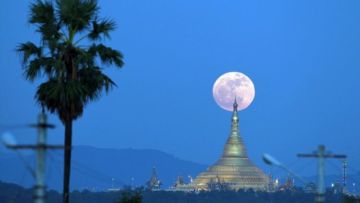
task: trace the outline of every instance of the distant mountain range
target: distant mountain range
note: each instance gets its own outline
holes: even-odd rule
[[[71,181],[71,186],[73,190],[89,189],[93,191],[108,189],[113,187],[117,188],[125,185],[134,186],[140,186],[145,184],[151,177],[152,169],[155,165],[159,177],[163,184],[163,188],[166,188],[173,184],[178,176],[183,176],[186,181],[189,176],[195,177],[201,172],[207,169],[206,165],[180,159],[167,153],[158,150],[146,149],[114,149],[98,148],[87,146],[75,146],[73,149],[73,155]],[[20,156],[14,152],[0,148],[0,181],[15,183],[25,187],[33,187],[34,181],[29,168],[34,168],[35,159],[33,154],[29,154]],[[58,190],[62,190],[63,166],[63,154],[61,150],[48,152],[47,160],[46,179],[48,188]],[[348,185],[351,189],[352,182],[360,183],[360,173],[349,175]],[[326,185],[330,185],[333,182],[338,182],[341,178],[340,174],[336,176],[332,175],[326,176]],[[316,182],[317,178],[313,177],[304,177],[306,180]]]
[[[158,150],[144,149],[110,149],[98,148],[87,146],[75,146],[73,149],[73,155],[71,181],[71,185],[72,189],[80,190],[84,189],[97,190],[102,190],[114,187],[120,187],[126,185],[138,186],[143,185],[149,180],[152,173],[152,169],[155,165],[159,177],[162,182],[164,187],[168,187],[176,181],[177,176],[182,176],[186,179],[189,175],[194,177],[200,172],[206,169],[207,166],[189,161],[182,160],[172,155]],[[31,187],[34,182],[31,172],[26,168],[34,168],[35,159],[33,155],[26,155],[20,156],[12,152],[6,151],[0,153],[0,180],[15,183],[27,187]],[[61,151],[49,151],[47,161],[47,172],[46,177],[48,188],[58,190],[62,190],[62,183],[63,171],[62,173],[63,156]],[[28,163],[28,167],[24,163]]]

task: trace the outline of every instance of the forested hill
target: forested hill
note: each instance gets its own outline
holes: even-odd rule
[[[73,155],[71,181],[72,189],[82,190],[85,189],[96,191],[107,189],[111,187],[120,187],[124,185],[141,186],[150,178],[154,165],[157,170],[158,176],[163,183],[163,187],[168,187],[176,181],[177,176],[182,176],[186,179],[188,175],[195,176],[200,172],[206,169],[207,166],[189,161],[182,160],[172,155],[158,150],[146,149],[108,149],[85,146],[75,146],[73,149]],[[32,187],[34,180],[23,161],[33,166],[35,162],[33,154],[24,155],[20,157],[16,154],[10,151],[2,151],[0,158],[0,168],[1,166],[0,180],[18,184],[25,187]],[[46,181],[49,189],[62,190],[62,173],[63,159],[61,151],[49,151],[47,157],[47,170]]]

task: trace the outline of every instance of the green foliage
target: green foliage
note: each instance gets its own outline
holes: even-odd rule
[[[269,193],[267,192],[258,192],[249,190],[247,191],[215,191],[207,192],[203,191],[198,193],[176,192],[159,191],[153,192],[145,191],[143,194],[143,203],[169,203],[167,202],[186,203],[190,202],[193,203],[236,203],[240,202],[263,203],[267,203],[271,202],[276,203],[303,203],[314,202],[315,194],[311,193],[306,193],[299,189],[291,191],[282,191]],[[326,203],[337,203],[341,202],[341,194],[335,194],[328,192],[326,195]]]
[[[66,24],[69,29],[70,30],[83,31],[83,30],[88,28],[92,19],[96,16],[97,12],[99,9],[97,5],[97,1],[95,0],[57,0],[56,3],[59,11],[59,15],[61,20],[64,24]]]
[[[119,51],[106,46],[101,41],[110,38],[110,32],[114,30],[116,26],[115,21],[108,19],[99,19],[98,14],[99,8],[96,0],[62,0],[50,1],[36,0],[30,6],[30,10],[29,23],[37,27],[36,32],[40,34],[41,42],[38,46],[32,42],[27,42],[19,44],[17,50],[22,56],[22,60],[25,78],[30,81],[45,77],[47,81],[40,85],[37,89],[35,97],[39,103],[48,109],[51,113],[57,113],[62,121],[73,120],[82,115],[83,109],[88,102],[98,99],[103,91],[107,92],[116,84],[102,71],[106,66],[113,65],[119,68],[123,66],[123,56]],[[90,42],[90,45],[82,44],[82,42]]]
[[[342,202],[345,203],[360,203],[360,196],[355,197],[355,196],[344,195],[343,200]]]
[[[140,189],[131,190],[130,188],[119,191],[111,192],[92,192],[88,190],[78,191],[73,191],[71,194],[71,203],[128,203],[169,203],[173,202],[180,203],[236,203],[240,202],[263,203],[267,203],[271,202],[276,203],[303,203],[314,202],[315,194],[310,193],[306,193],[299,189],[292,191],[282,191],[270,193],[265,192],[245,191],[224,191],[202,192],[198,193],[158,191],[153,192]],[[25,189],[17,185],[0,182],[0,203],[28,203],[32,202],[32,189]],[[356,203],[360,201],[358,198],[347,196],[342,197],[342,195],[328,192],[326,194],[326,202],[329,203],[352,202]],[[51,190],[47,192],[47,202],[56,203],[61,203],[61,196],[57,191]]]
[[[56,113],[65,126],[64,180],[64,186],[63,190],[64,198],[64,202],[68,202],[69,194],[71,156],[72,130],[72,122],[82,115],[86,104],[99,98],[103,91],[108,92],[115,84],[107,75],[102,72],[103,68],[110,65],[113,65],[119,68],[123,66],[123,55],[118,51],[106,46],[98,41],[110,38],[110,32],[114,30],[116,26],[114,21],[106,19],[99,19],[98,14],[97,0],[56,0],[55,2],[48,0],[35,0],[30,6],[30,10],[29,23],[36,27],[36,32],[40,35],[41,41],[38,46],[31,42],[20,43],[17,50],[22,56],[22,60],[25,78],[30,81],[45,77],[46,81],[39,85],[36,92],[35,97],[38,102],[52,113]],[[90,46],[82,44],[86,38]],[[96,63],[100,60],[100,64]]]
[[[119,203],[141,203],[142,201],[142,196],[141,191],[125,191],[123,192],[122,192],[120,201],[117,202]]]
[[[109,32],[115,29],[116,25],[114,21],[106,19],[98,21],[94,20],[92,23],[92,30],[89,34],[89,38],[93,40],[99,40],[101,39],[101,35],[102,33],[105,38],[110,38]]]

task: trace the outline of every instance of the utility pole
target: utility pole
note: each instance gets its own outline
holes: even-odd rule
[[[347,161],[345,158],[343,161],[343,191],[347,190],[346,189],[346,185],[347,171],[346,172],[347,168]]]
[[[36,178],[35,192],[34,201],[36,203],[44,203],[45,201],[45,192],[46,194],[45,187],[45,167],[46,155],[46,151],[45,147],[39,147],[42,146],[46,146],[46,138],[47,128],[49,128],[54,127],[48,124],[47,123],[47,117],[43,110],[39,115],[38,122],[37,126],[34,126],[38,129],[38,133],[37,144],[39,148],[37,150],[37,157],[36,170],[35,174]]]
[[[35,175],[36,183],[34,187],[34,194],[33,198],[35,203],[45,203],[46,195],[45,175],[45,171],[46,149],[61,149],[65,148],[61,145],[46,145],[46,134],[48,128],[54,128],[55,126],[51,124],[47,123],[47,117],[43,109],[38,118],[38,123],[29,126],[38,129],[37,145],[7,145],[8,148],[15,150],[22,150],[29,149],[36,150],[36,166]]]
[[[320,203],[324,203],[325,199],[325,173],[325,158],[337,158],[344,159],[348,156],[344,155],[334,154],[325,151],[325,146],[323,145],[319,145],[317,150],[310,154],[300,154],[296,155],[299,157],[308,158],[317,158],[318,160],[318,180],[317,191],[317,195],[315,199],[315,202]]]

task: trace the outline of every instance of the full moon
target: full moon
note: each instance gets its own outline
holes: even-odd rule
[[[253,83],[249,77],[244,74],[240,72],[229,72],[220,76],[215,82],[213,86],[213,96],[217,104],[222,108],[228,111],[233,111],[233,104],[236,97],[238,105],[238,111],[242,110],[246,108],[250,105],[253,100],[255,96],[255,88]]]

